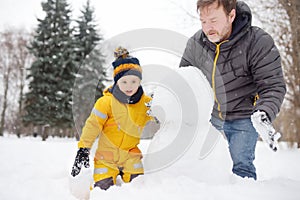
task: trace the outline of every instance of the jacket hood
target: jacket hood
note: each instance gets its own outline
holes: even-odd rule
[[[230,40],[240,33],[243,29],[248,27],[251,26],[252,20],[252,14],[250,9],[248,5],[245,3],[241,1],[238,1],[236,7],[236,17],[233,23],[233,28],[232,33],[229,39]]]
[[[104,96],[112,96],[112,93],[110,91],[112,87],[111,85],[110,87],[109,87],[105,89],[104,88],[103,95]]]

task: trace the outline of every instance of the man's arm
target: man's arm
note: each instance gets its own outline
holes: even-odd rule
[[[192,45],[193,41],[193,38],[190,38],[187,43],[186,47],[180,62],[179,67],[195,66],[193,65],[195,65],[193,61],[194,60],[193,56],[194,58],[194,53],[192,49],[193,43]]]
[[[281,60],[279,52],[275,45],[273,40],[270,35],[263,31],[264,30],[259,29],[256,34],[252,49],[250,51],[250,60],[253,79],[256,85],[259,98],[256,103],[255,110],[265,111],[272,122],[274,120],[277,114],[278,114],[286,92],[286,86],[284,80],[281,63]]]

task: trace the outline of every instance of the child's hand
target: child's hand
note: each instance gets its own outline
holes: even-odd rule
[[[87,148],[80,148],[77,152],[77,153],[74,164],[72,168],[71,176],[72,175],[74,177],[80,173],[82,165],[83,165],[87,168],[89,168],[90,164],[89,166],[89,149]]]
[[[159,120],[154,116],[151,108],[152,106],[152,101],[154,100],[152,100],[146,103],[145,104],[145,105],[148,109],[146,113],[147,115],[153,117],[156,122],[159,123]],[[151,94],[151,98],[153,98],[153,94]]]

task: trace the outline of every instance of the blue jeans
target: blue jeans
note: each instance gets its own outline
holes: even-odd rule
[[[253,163],[255,156],[255,149],[258,137],[258,134],[253,126],[250,118],[227,121],[223,121],[216,118],[212,116],[211,121],[212,125],[217,129],[224,132],[227,139],[229,145],[229,149],[233,164],[232,172],[237,175],[243,177],[247,177],[257,179],[256,173],[256,169]]]

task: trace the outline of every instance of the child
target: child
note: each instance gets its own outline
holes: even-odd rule
[[[89,151],[97,137],[99,137],[97,149],[94,158],[94,187],[99,187],[105,191],[112,185],[116,184],[116,176],[121,175],[123,181],[127,183],[132,181],[132,179],[144,173],[143,166],[141,160],[142,157],[141,152],[137,146],[139,143],[142,131],[148,121],[155,121],[154,118],[148,115],[151,98],[145,95],[141,86],[142,70],[138,59],[130,56],[128,52],[125,48],[120,47],[115,50],[114,55],[116,59],[112,64],[114,68],[114,85],[103,92],[104,96],[98,99],[94,106],[91,113],[84,126],[82,132],[78,145],[79,149],[76,156],[74,165],[71,173],[73,177],[79,174],[82,165],[89,168]],[[159,123],[157,121],[157,131],[159,127]]]

